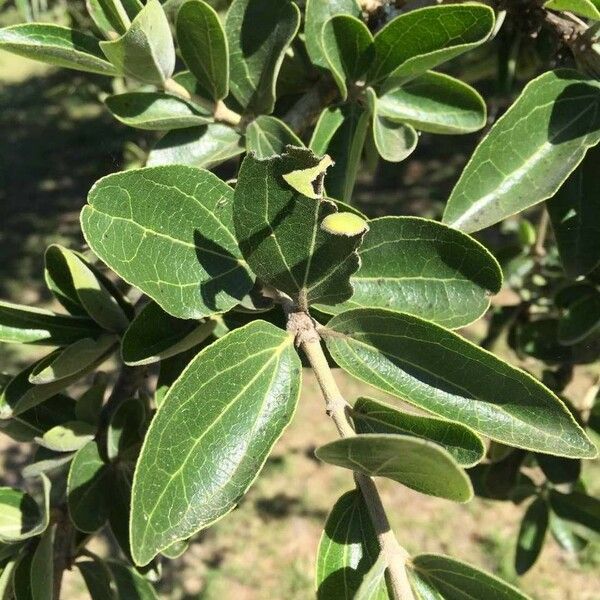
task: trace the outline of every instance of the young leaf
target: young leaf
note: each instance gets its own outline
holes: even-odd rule
[[[329,68],[329,66],[323,46],[322,30],[324,26],[331,17],[335,15],[350,15],[354,17],[359,17],[362,12],[356,0],[307,0],[305,11],[305,25],[304,29],[307,52],[313,64],[323,68]]]
[[[597,170],[600,159],[600,145],[590,149],[582,162],[555,195],[546,204],[551,220],[562,264],[568,275],[573,278],[587,274],[600,264],[600,187]]]
[[[88,318],[57,314],[46,310],[0,301],[0,342],[11,343],[24,343],[55,346],[64,346],[90,336],[98,336],[101,330]]]
[[[464,600],[465,597],[481,599],[506,600],[530,600],[528,597],[514,587],[494,576],[455,559],[441,555],[431,554],[422,554],[412,558],[412,564],[414,571],[418,578],[424,581],[445,600]]]
[[[99,529],[106,521],[108,513],[110,470],[103,460],[96,442],[91,440],[77,452],[71,464],[68,477],[67,488],[68,507],[70,518],[78,529],[85,532],[91,533]]]
[[[368,398],[361,397],[355,403],[351,414],[358,433],[364,434],[377,433],[409,435],[416,436],[436,443],[443,447],[460,465],[465,467],[472,466],[482,459],[485,452],[485,448],[480,438],[470,429],[462,425],[445,420],[402,412],[378,401]]]
[[[100,48],[98,40],[92,36],[69,28],[51,24],[28,23],[10,26],[0,30],[0,49],[8,51],[21,56],[61,67],[111,76],[117,75],[116,69],[105,59]]]
[[[210,320],[199,321],[195,320],[184,320],[173,317],[164,311],[155,302],[149,302],[136,317],[126,331],[122,341],[122,354],[124,362],[130,365],[150,364],[186,351],[200,343],[210,336],[216,325],[216,321]]]
[[[50,481],[42,474],[43,494],[43,506],[40,508],[30,495],[20,490],[7,487],[0,487],[0,543],[16,543],[39,535],[45,531],[48,526],[50,515]]]
[[[181,166],[168,166],[142,169],[111,175],[98,181],[91,190],[81,216],[84,236],[95,253],[126,281],[138,287],[172,315],[183,319],[200,318],[232,309],[252,286],[252,278],[243,262],[233,233],[231,188],[207,171]]]
[[[544,497],[538,497],[529,505],[521,523],[520,529],[517,540],[517,548],[515,558],[515,568],[518,575],[522,575],[528,571],[535,563],[538,558],[543,546],[549,519],[548,503]]]
[[[228,47],[226,37],[218,15],[211,6],[202,0],[192,0],[182,3],[177,15],[176,29],[177,39],[184,62],[202,87],[210,93],[210,97],[215,101],[223,99],[228,95],[229,67]]]
[[[210,168],[244,152],[243,139],[232,127],[218,123],[212,123],[208,125],[171,131],[158,141],[150,153],[147,164],[148,166],[171,165],[186,165],[204,168]]]
[[[444,418],[459,422],[492,439],[509,445],[555,455],[577,458],[593,458],[598,451],[560,400],[549,390],[527,373],[511,366],[484,350],[438,325],[407,314],[381,309],[355,309],[333,317],[328,326],[332,333],[326,337],[327,347],[337,364],[352,375],[380,389]]]
[[[126,125],[139,129],[160,131],[165,130],[182,129],[208,123],[212,120],[195,108],[192,103],[168,94],[151,92],[132,92],[107,97],[105,102],[114,117]]]
[[[546,8],[557,11],[568,11],[589,19],[600,20],[600,2],[597,0],[549,0],[543,5]]]
[[[596,533],[600,533],[600,500],[580,492],[575,491],[568,494],[564,494],[555,490],[551,490],[549,495],[551,508],[560,518],[570,522],[578,524]]]
[[[146,409],[143,401],[138,398],[125,400],[113,414],[108,427],[106,443],[106,449],[107,457],[111,460],[115,459],[121,454],[128,450],[133,446],[140,445],[143,439],[147,420]]]
[[[299,147],[303,146],[302,142],[296,135],[283,121],[271,116],[261,115],[251,122],[246,129],[246,142],[247,150],[255,153],[257,158],[262,159],[271,157],[283,153],[287,145],[291,145]]]
[[[502,272],[495,258],[478,242],[469,236],[437,222],[415,217],[383,217],[369,221],[369,229],[358,251],[361,261],[360,269],[349,279],[355,291],[349,300],[333,307],[317,306],[319,310],[333,314],[360,307],[380,307],[409,313],[435,322],[449,328],[462,327],[481,317],[490,305],[489,295],[499,291],[502,284]]]
[[[493,9],[479,4],[458,4],[421,8],[399,15],[379,31],[375,37],[375,47],[376,55],[371,67],[368,78],[370,83],[377,83],[384,92],[398,87],[403,83],[483,43],[493,30],[495,20]]]
[[[295,3],[288,0],[280,0],[274,4],[271,0],[234,0],[228,11],[225,24],[225,29],[230,52],[230,89],[232,94],[247,112],[255,115],[272,113],[275,102],[276,82],[286,50],[296,35],[300,22],[300,11]]]
[[[473,491],[469,478],[445,449],[426,440],[404,435],[403,434],[360,434],[353,437],[336,440],[318,448],[315,453],[318,458],[326,462],[372,476],[379,476],[389,478],[421,493],[444,498],[458,502],[467,502],[473,497]]]
[[[339,89],[342,100],[346,100],[348,96],[348,85],[352,85],[365,74],[374,57],[374,51],[373,36],[365,24],[356,17],[349,15],[336,15],[327,21],[323,27],[321,34],[322,38],[322,48],[325,54],[329,68]]]
[[[40,438],[35,439],[43,447],[56,452],[72,452],[77,451],[93,439],[97,429],[92,425],[88,423],[80,421],[68,421],[50,429]]]
[[[600,329],[600,291],[593,289],[589,293],[576,300],[567,307],[563,316],[559,321],[558,330],[558,338],[560,343],[566,345],[573,345],[581,342]]]
[[[132,555],[136,564],[145,565],[157,554],[179,540],[183,540],[217,520],[233,509],[257,476],[271,449],[293,416],[299,392],[301,365],[289,334],[263,321],[255,320],[246,326],[235,330],[204,349],[188,366],[167,394],[147,433],[136,469],[133,486],[130,530]]]
[[[251,155],[246,156],[240,169],[234,195],[234,223],[241,250],[250,266],[259,278],[296,299],[304,305],[315,302],[330,304],[348,299],[352,292],[348,277],[358,268],[358,256],[355,251],[360,242],[364,230],[355,235],[337,235],[329,233],[320,226],[324,218],[338,210],[334,203],[302,195],[296,189],[301,183],[303,170],[315,175],[311,170],[322,163],[308,150],[290,147],[285,154],[268,160],[259,160]]]
[[[149,0],[145,5],[122,36],[115,40],[100,42],[100,47],[110,62],[127,75],[144,83],[162,86],[166,80],[170,78],[173,73],[176,59],[174,46],[169,24],[159,0]]]
[[[484,127],[486,120],[486,106],[483,99],[476,90],[459,80],[445,74],[429,71],[412,80],[405,83],[399,88],[380,96],[377,104],[379,115],[392,121],[410,124],[418,130],[441,134],[459,134],[477,131]]]
[[[317,596],[318,600],[352,600],[363,579],[375,562],[379,553],[378,541],[366,506],[360,491],[352,490],[342,495],[334,505],[328,517],[319,543],[316,572]]]
[[[475,151],[450,196],[444,215],[443,221],[456,228],[469,232],[480,230],[553,196],[562,184],[583,158],[588,148],[600,141],[600,82],[584,78],[575,71],[563,69],[545,73],[529,83],[511,107],[495,124]]]
[[[53,600],[54,560],[54,547],[57,528],[58,524],[52,524],[43,533],[31,560],[31,596],[32,600]]]

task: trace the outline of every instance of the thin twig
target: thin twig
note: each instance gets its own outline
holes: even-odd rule
[[[540,258],[546,255],[545,244],[549,229],[549,222],[550,224],[549,214],[546,208],[544,207],[541,214],[537,229],[537,236],[533,251],[533,255]]]

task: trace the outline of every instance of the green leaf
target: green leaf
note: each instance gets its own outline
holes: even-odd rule
[[[8,51],[21,56],[61,67],[111,76],[117,75],[115,68],[105,59],[100,48],[98,40],[92,36],[69,28],[51,24],[28,23],[10,26],[0,30],[0,49]]]
[[[176,542],[161,552],[162,555],[170,559],[174,559],[178,558],[184,554],[188,550],[189,546],[189,540],[185,540]]]
[[[38,477],[43,474],[48,475],[54,471],[58,471],[73,459],[75,453],[64,453],[51,451],[41,446],[37,450],[34,457],[34,461],[22,469],[21,473],[24,479],[29,479]]]
[[[133,486],[130,530],[132,555],[136,564],[145,565],[157,554],[179,540],[183,540],[217,520],[233,509],[255,479],[273,446],[293,416],[299,392],[301,365],[289,334],[263,321],[255,320],[246,326],[235,330],[204,349],[188,366],[167,394],[147,433],[136,469]]]
[[[369,398],[360,397],[355,403],[351,414],[358,433],[363,434],[377,433],[410,435],[432,441],[443,447],[454,459],[460,466],[472,466],[482,459],[485,452],[485,448],[480,438],[470,429],[462,425],[441,419],[402,412],[383,403]]]
[[[574,533],[568,523],[558,517],[554,513],[550,513],[550,529],[554,538],[561,547],[562,548],[571,554],[577,554],[586,547],[587,541]]]
[[[444,498],[458,502],[467,502],[472,498],[473,492],[469,478],[446,450],[426,440],[404,435],[378,434],[360,434],[350,438],[336,440],[318,448],[315,453],[318,458],[326,462],[368,475],[385,477],[403,484],[410,488],[425,494]]]
[[[581,342],[600,329],[600,291],[592,288],[590,293],[584,295],[576,300],[567,307],[564,314],[559,322],[558,329],[558,339],[561,344],[568,345],[573,345]]]
[[[105,523],[108,516],[108,505],[110,490],[108,486],[110,471],[102,458],[96,441],[91,441],[77,452],[71,464],[68,477],[67,488],[68,507],[70,518],[78,529],[88,533],[92,533],[99,529]]]
[[[13,343],[26,343],[42,345],[59,346],[67,345],[83,338],[99,335],[99,331],[96,325],[87,318],[57,314],[46,310],[0,301],[0,342]]]
[[[12,583],[15,570],[18,565],[19,557],[12,557],[0,565],[0,600],[13,600],[13,594]]]
[[[18,560],[13,573],[12,584],[14,597],[13,600],[32,600],[32,581],[31,562],[32,564],[33,555],[35,550],[30,547],[27,550]],[[3,598],[1,591],[0,593],[0,598]]]
[[[169,132],[156,144],[150,153],[147,165],[151,166],[180,164],[206,168],[211,168],[223,162],[244,152],[241,136],[231,127],[218,123],[213,123],[208,125]]]
[[[379,544],[368,511],[361,494],[359,490],[352,490],[342,495],[334,505],[328,517],[320,541],[317,556],[316,577],[318,600],[353,600],[362,580],[375,562],[379,553]]]
[[[107,448],[107,455],[109,459],[113,460],[133,446],[140,445],[144,437],[147,419],[145,406],[143,401],[139,399],[128,399],[120,404],[111,419],[108,427],[106,444]]]
[[[0,543],[13,543],[22,541],[39,535],[45,531],[49,524],[50,481],[42,474],[43,494],[43,505],[41,509],[31,496],[23,491],[7,487],[0,487]]]
[[[388,565],[387,560],[384,554],[380,553],[379,557],[366,574],[353,600],[392,600],[385,587],[385,573]]]
[[[300,11],[295,3],[288,0],[278,0],[275,4],[270,0],[234,0],[227,13],[225,28],[230,54],[230,90],[234,97],[247,112],[255,115],[272,113],[276,97],[276,82],[286,51],[296,35],[300,22]]]
[[[77,419],[83,421],[93,424],[97,424],[99,419],[108,383],[108,381],[105,373],[100,372],[95,375],[93,384],[80,396],[75,406],[75,414]]]
[[[140,129],[160,131],[164,130],[183,129],[208,123],[212,120],[207,117],[190,103],[175,96],[163,93],[149,92],[132,92],[107,97],[105,102],[114,117],[126,125]]]
[[[287,145],[291,145],[299,147],[303,146],[302,142],[296,135],[283,121],[271,116],[261,115],[251,122],[246,129],[246,142],[247,150],[254,152],[259,159],[267,158],[283,153]]]
[[[555,484],[574,483],[579,479],[581,472],[581,461],[576,459],[571,459],[541,454],[536,454],[536,460],[548,480]]]
[[[458,4],[454,5],[427,7],[410,11],[395,18],[379,31],[375,37],[375,47],[376,55],[370,69],[369,78],[370,82],[379,84],[383,92],[393,89],[405,82],[483,43],[492,32],[495,20],[493,9],[479,4]]]
[[[560,518],[570,522],[578,524],[596,533],[600,533],[600,500],[580,492],[575,491],[568,494],[564,494],[555,490],[551,490],[549,495],[551,508]]]
[[[149,0],[135,18],[128,29],[122,36],[115,40],[100,42],[100,47],[110,62],[127,75],[144,83],[162,86],[166,80],[170,78],[173,73],[176,59],[174,46],[169,24],[159,0]]]
[[[597,0],[550,0],[544,3],[544,8],[546,8],[557,11],[568,11],[584,17],[595,20],[600,20],[600,2]]]
[[[349,300],[333,307],[317,306],[319,310],[333,314],[360,307],[380,307],[409,313],[435,322],[449,328],[463,327],[482,316],[490,305],[489,295],[499,291],[502,284],[502,272],[495,258],[478,242],[469,236],[437,222],[415,217],[383,217],[369,221],[369,229],[358,251],[361,262],[360,269],[349,279],[355,291]]]
[[[57,353],[51,361],[39,363],[34,367],[29,376],[29,382],[36,385],[42,385],[56,382],[74,377],[83,371],[87,371],[91,365],[97,365],[115,350],[118,344],[117,336],[109,335],[102,335],[96,340],[89,338],[78,340]]]
[[[103,355],[96,361],[91,363],[81,370],[69,377],[62,378],[47,384],[33,384],[29,382],[29,377],[34,370],[39,371],[43,370],[61,355],[61,350],[56,351],[18,373],[0,393],[0,419],[7,419],[25,412],[62,391],[89,373],[95,370],[97,366],[106,360],[112,351],[112,347],[107,353]]]
[[[125,33],[131,24],[129,17],[125,8],[120,0],[86,0],[86,7],[90,16],[96,25],[109,39],[117,34],[121,35]]]
[[[588,149],[600,140],[600,82],[583,78],[576,71],[564,69],[545,73],[529,83],[511,107],[494,125],[475,151],[452,192],[442,220],[450,225],[468,232],[480,230],[553,196],[565,180],[580,162]]]
[[[227,39],[218,15],[210,5],[201,0],[190,0],[182,4],[177,15],[176,31],[178,44],[184,61],[188,68],[203,88],[209,92],[212,99],[216,101],[224,98],[228,95],[229,63]]]
[[[117,598],[125,600],[158,600],[158,596],[150,582],[146,579],[135,569],[123,563],[112,560],[107,560],[106,564],[111,572],[117,589]]]
[[[309,171],[322,163],[310,150],[289,147],[284,155],[261,161],[251,155],[246,156],[239,171],[234,197],[234,224],[241,251],[258,278],[298,300],[303,307],[316,301],[327,304],[340,302],[349,298],[352,292],[348,277],[359,267],[358,256],[355,251],[361,240],[363,231],[351,236],[330,234],[320,226],[323,219],[338,211],[333,202],[308,197],[298,192],[288,181],[293,173],[295,179],[302,179],[301,171]],[[322,175],[316,177],[317,184]]]
[[[512,600],[529,600],[529,598],[517,589],[496,577],[461,561],[446,556],[434,554],[422,554],[412,558],[412,564],[415,574],[438,593],[443,600],[462,600],[466,597],[475,599]]]
[[[159,372],[154,399],[157,407],[161,406],[169,389],[178,378],[182,372],[201,349],[203,345],[202,344],[194,348],[190,349],[183,353],[160,361],[160,365]],[[213,340],[209,337],[206,341],[206,346]]]
[[[131,171],[110,175],[98,181],[91,190],[81,218],[84,236],[95,253],[126,281],[136,286],[153,299],[168,313],[179,318],[200,318],[232,309],[252,286],[252,279],[242,259],[233,232],[232,214],[233,190],[210,172],[183,166],[166,166]]]
[[[442,134],[459,134],[477,131],[484,127],[486,120],[486,103],[476,90],[459,80],[445,74],[429,71],[414,79],[405,83],[399,88],[380,96],[377,103],[379,115],[390,120],[409,124],[421,131]]]
[[[130,365],[140,365],[153,363],[186,351],[200,343],[210,336],[216,325],[214,320],[184,320],[173,317],[164,311],[155,302],[150,302],[142,310],[133,321],[125,333],[122,342],[122,354],[124,362]]]
[[[53,523],[43,534],[32,557],[31,564],[31,596],[32,600],[53,600],[54,560],[54,542],[58,525]]]
[[[68,421],[64,423],[56,426],[44,433],[44,435],[36,440],[40,445],[50,450],[57,452],[70,452],[77,451],[93,439],[97,429],[92,425],[88,423],[80,421]]]
[[[320,115],[313,131],[311,139],[309,143],[309,148],[317,155],[322,155],[326,153],[330,143],[336,132],[344,122],[344,111],[338,107],[329,107],[324,109]]]
[[[79,560],[74,564],[79,570],[83,578],[88,589],[91,600],[119,600],[112,579],[112,574],[106,563],[97,557],[95,557],[91,560]]]
[[[357,17],[361,15],[361,10],[356,0],[307,0],[305,11],[305,25],[304,29],[307,52],[313,64],[323,68],[329,68],[329,66],[323,46],[322,30],[325,24],[332,16],[337,15],[345,14]]]
[[[546,205],[550,216],[562,264],[568,275],[573,278],[588,274],[600,264],[600,189],[597,174],[597,166],[600,160],[600,145],[590,149],[582,162],[555,195]]]
[[[134,464],[128,460],[135,457],[130,456],[124,460],[120,460],[113,464],[112,473],[112,478],[109,485],[112,491],[110,499],[108,516],[110,528],[122,551],[127,557],[128,561],[132,562],[130,547],[129,522],[130,518],[132,485]]]
[[[322,48],[327,60],[328,66],[339,89],[342,100],[346,100],[348,96],[348,85],[352,85],[364,76],[374,57],[375,50],[372,35],[364,22],[351,15],[335,15],[325,23],[320,34],[322,38]]]
[[[381,309],[355,309],[333,317],[326,326],[331,332],[326,338],[327,347],[338,365],[358,379],[446,419],[457,421],[492,439],[509,445],[555,455],[577,458],[593,458],[598,451],[560,400],[549,390],[527,373],[511,366],[463,338],[435,324],[407,314]]]
[[[535,563],[538,558],[543,546],[549,519],[549,514],[548,505],[546,499],[542,497],[538,497],[529,505],[521,523],[520,529],[517,540],[517,548],[515,558],[515,568],[518,575],[522,575],[528,571]]]

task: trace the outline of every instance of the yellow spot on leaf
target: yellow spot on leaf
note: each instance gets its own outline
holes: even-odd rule
[[[329,233],[336,235],[341,235],[351,237],[357,236],[368,230],[368,226],[366,221],[355,214],[348,212],[334,213],[324,218],[321,224],[321,228]]]
[[[313,182],[317,179],[317,177],[325,172],[327,168],[333,164],[332,159],[326,154],[316,166],[306,169],[295,170],[283,175],[285,181],[298,192],[307,197],[315,199],[321,198],[322,194],[313,186]]]

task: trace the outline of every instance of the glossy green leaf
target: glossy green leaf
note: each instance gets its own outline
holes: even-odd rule
[[[149,0],[132,22],[131,25],[123,35],[115,40],[100,42],[100,47],[110,62],[127,75],[144,83],[162,85],[173,73],[176,59],[174,45],[169,24],[159,0]]]
[[[13,343],[26,343],[42,345],[59,346],[67,345],[83,338],[99,335],[99,331],[96,325],[87,318],[57,314],[47,310],[0,301],[0,342]]]
[[[8,51],[21,56],[61,67],[111,76],[117,75],[116,69],[105,59],[100,48],[98,40],[92,36],[69,28],[51,24],[28,23],[10,26],[0,30],[0,49]]]
[[[169,313],[180,318],[200,318],[233,308],[252,286],[252,279],[243,262],[234,236],[232,218],[233,190],[210,172],[183,166],[169,166],[141,169],[110,175],[98,181],[90,192],[81,217],[84,236],[95,253],[126,281],[138,287]]]
[[[560,518],[572,523],[578,524],[596,533],[600,533],[600,500],[593,497],[577,491],[565,494],[555,490],[551,490],[549,495],[551,508]]]
[[[323,68],[329,68],[323,45],[322,31],[324,26],[331,17],[335,15],[347,14],[355,17],[359,17],[361,13],[357,0],[307,0],[305,11],[305,25],[304,29],[307,52],[313,64]]]
[[[326,462],[372,476],[379,476],[389,478],[421,493],[444,498],[458,502],[467,502],[472,498],[473,492],[469,478],[448,452],[438,445],[423,439],[397,434],[378,434],[360,434],[354,437],[336,440],[318,448],[315,453],[318,458]]]
[[[117,592],[117,598],[125,600],[158,600],[158,596],[150,582],[145,578],[135,569],[123,563],[112,560],[108,560],[106,563],[113,577]]]
[[[565,69],[545,73],[529,83],[508,111],[498,120],[475,151],[452,192],[444,214],[444,222],[456,228],[469,232],[482,229],[554,195],[562,184],[583,158],[588,148],[600,141],[600,82],[584,78],[575,71]]]
[[[565,345],[572,345],[581,342],[600,329],[600,291],[593,289],[589,293],[583,296],[572,303],[567,307],[559,323],[558,330],[558,336],[559,342]]]
[[[210,320],[184,320],[173,317],[164,311],[155,302],[150,302],[142,310],[133,321],[125,333],[122,342],[122,354],[124,362],[130,365],[138,365],[149,364],[175,355],[190,349],[205,340],[212,332],[217,322]]]
[[[489,306],[491,294],[499,292],[502,282],[502,272],[496,260],[484,247],[471,237],[437,222],[415,217],[383,217],[369,221],[369,228],[358,251],[361,261],[360,269],[350,278],[355,292],[348,301],[333,307],[318,306],[319,310],[334,314],[353,308],[366,307],[380,307],[409,313],[435,322],[449,328],[463,327],[482,316]]]
[[[368,511],[361,494],[358,490],[352,490],[342,495],[336,502],[327,518],[318,548],[316,572],[317,596],[318,600],[352,600],[364,577],[375,562],[379,553],[379,544]]]
[[[217,520],[233,509],[257,476],[271,449],[293,416],[298,396],[301,366],[290,335],[265,321],[255,320],[246,326],[235,330],[204,349],[188,366],[168,392],[147,433],[136,469],[133,486],[130,530],[132,554],[136,564],[145,565],[157,554],[179,540],[183,540]]]
[[[139,129],[160,131],[165,130],[181,129],[205,124],[212,121],[191,104],[175,96],[163,93],[147,92],[132,92],[107,97],[105,102],[114,117],[126,125]]]
[[[322,111],[314,128],[309,144],[309,148],[317,155],[322,155],[326,154],[330,143],[336,132],[344,122],[344,113],[342,109],[338,107],[328,107]]]
[[[600,264],[600,186],[598,182],[597,170],[600,159],[600,147],[596,146],[588,151],[583,161],[562,186],[553,198],[547,201],[547,205],[562,264],[568,275],[574,278],[588,273]]]
[[[107,506],[111,491],[108,486],[110,479],[110,472],[103,460],[96,442],[91,441],[77,452],[71,464],[68,477],[67,488],[68,509],[71,520],[79,530],[90,533],[94,532],[100,528],[106,521],[108,514]]]
[[[465,598],[497,600],[530,600],[527,596],[514,587],[492,575],[463,562],[446,556],[434,554],[422,554],[412,558],[412,566],[418,578],[426,582],[444,600],[464,600]],[[428,600],[436,597],[424,596]]]
[[[509,445],[555,455],[588,458],[596,456],[597,450],[558,397],[527,373],[509,365],[488,352],[457,335],[435,324],[407,314],[381,309],[355,309],[333,317],[327,326],[331,333],[326,338],[327,347],[337,364],[352,375],[382,390],[444,418],[459,422],[492,439]]]
[[[600,2],[597,0],[550,0],[544,3],[544,7],[557,11],[568,11],[586,18],[596,20],[600,20]]]
[[[300,22],[300,11],[295,3],[288,0],[279,0],[275,4],[270,0],[234,0],[229,8],[226,19],[225,28],[230,54],[230,90],[237,101],[250,113],[257,115],[272,113],[275,103],[277,78],[287,49],[296,35]]]
[[[31,596],[32,600],[53,600],[54,560],[54,543],[58,524],[51,524],[42,535],[31,561]]]
[[[414,79],[405,83],[399,88],[382,95],[378,100],[378,111],[380,116],[390,120],[409,124],[421,131],[442,134],[461,134],[480,130],[486,124],[486,106],[484,100],[475,89],[459,80],[445,74],[429,71]]]
[[[290,147],[285,154],[271,159],[259,160],[250,154],[246,156],[240,169],[234,195],[234,221],[236,233],[242,252],[257,277],[298,300],[304,306],[314,302],[328,304],[340,302],[349,298],[352,292],[348,277],[359,267],[358,256],[355,251],[361,240],[363,232],[348,236],[328,233],[320,226],[323,219],[337,211],[337,207],[331,202],[305,196],[292,187],[285,177],[292,174],[298,177],[300,171],[314,169],[322,162],[308,150]],[[315,177],[317,182],[323,175]]]
[[[220,100],[228,96],[229,65],[228,48],[226,36],[218,15],[211,6],[202,0],[191,0],[183,3],[177,14],[176,32],[178,44],[184,61],[202,87],[208,91],[213,100]]]
[[[481,460],[484,456],[485,448],[480,438],[470,429],[462,425],[441,419],[402,412],[381,402],[368,398],[360,397],[353,406],[352,416],[357,432],[363,434],[377,433],[410,435],[429,440],[443,447],[454,459],[460,466],[472,466]]]
[[[369,81],[378,84],[384,91],[396,88],[404,82],[483,43],[493,30],[495,20],[493,10],[481,4],[455,4],[421,8],[399,15],[380,30],[375,37],[375,47],[376,55],[369,73]]]
[[[303,146],[302,142],[290,128],[282,121],[274,117],[262,115],[252,121],[248,126],[246,130],[246,142],[247,150],[254,152],[259,159],[268,158],[283,153],[286,145]]]
[[[49,430],[40,438],[36,438],[39,444],[48,449],[57,452],[70,452],[77,451],[94,438],[97,429],[92,425],[88,423],[80,421],[68,421]]]
[[[29,376],[29,382],[38,385],[42,385],[73,378],[83,371],[88,371],[91,365],[97,365],[116,349],[118,341],[115,335],[102,335],[96,340],[89,338],[78,340],[57,353],[51,361],[39,363],[34,367]]]
[[[515,558],[515,567],[517,574],[522,575],[528,571],[535,563],[538,558],[543,546],[549,519],[548,503],[544,497],[538,497],[529,505],[521,523],[520,529],[517,540],[517,546]]]
[[[50,490],[50,481],[42,475],[43,493],[43,506],[40,508],[33,498],[28,494],[20,490],[7,487],[0,487],[0,543],[16,543],[37,536],[44,532],[48,526],[50,516],[49,512]]]
[[[322,49],[325,55],[329,68],[338,87],[342,100],[346,100],[348,96],[348,85],[352,85],[363,77],[374,58],[375,49],[373,42],[373,36],[363,21],[351,15],[335,15],[325,23],[320,34],[322,38]]]
[[[141,445],[144,435],[147,417],[144,403],[139,399],[128,399],[120,404],[112,416],[108,427],[106,444],[107,446],[107,455],[109,459],[115,459],[122,453],[136,445]]]
[[[186,165],[205,168],[210,168],[244,152],[243,139],[232,127],[218,123],[203,126],[171,131],[158,141],[150,153],[147,164],[148,166],[169,165]]]

